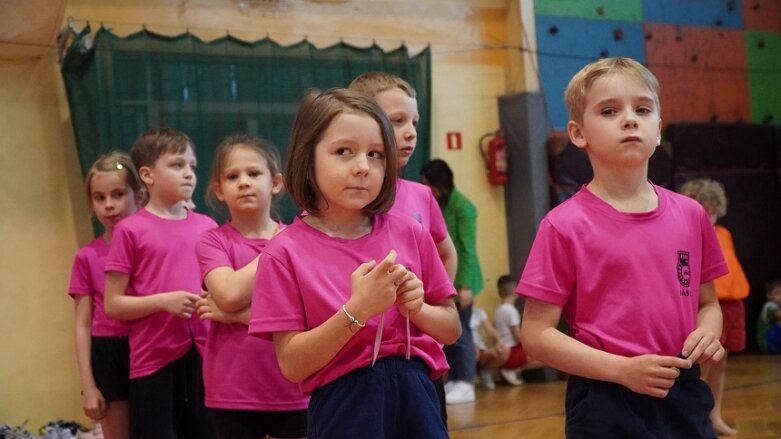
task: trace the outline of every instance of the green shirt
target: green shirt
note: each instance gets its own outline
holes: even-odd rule
[[[483,278],[476,252],[476,222],[477,212],[475,206],[462,194],[454,188],[448,199],[444,209],[443,214],[448,231],[457,251],[458,263],[457,270],[454,282],[456,288],[466,287],[472,290],[473,295],[477,295],[484,288]]]

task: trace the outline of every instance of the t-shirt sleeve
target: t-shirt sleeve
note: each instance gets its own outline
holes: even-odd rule
[[[702,254],[702,264],[701,283],[706,283],[726,274],[729,272],[727,265],[717,238],[715,230],[708,216],[704,209],[700,209],[700,227],[702,231],[702,241],[703,245]]]
[[[83,249],[75,255],[72,267],[68,294],[73,297],[79,295],[90,295],[94,294],[91,286],[90,279],[89,258],[85,255]]]
[[[421,227],[418,227],[416,235],[419,243],[421,266],[425,295],[424,299],[426,303],[436,303],[456,295],[455,289],[450,280],[438,253],[432,237]]]
[[[233,268],[228,252],[226,240],[221,238],[222,234],[218,232],[221,229],[213,229],[203,233],[196,244],[196,254],[200,269],[201,281],[203,281],[208,273],[218,267],[226,267]]]
[[[278,255],[270,255],[268,247],[265,252],[261,253],[253,291],[248,332],[253,336],[270,339],[273,332],[296,331],[304,331],[308,329],[306,323],[306,315],[296,275],[292,270],[291,259],[284,254]]]
[[[111,243],[106,261],[105,272],[117,272],[125,274],[131,274],[135,263],[135,246],[132,232],[121,223],[115,227],[112,237]]]
[[[441,210],[430,190],[427,193],[430,224],[430,233],[436,245],[439,244],[447,237],[448,233],[447,227]]]
[[[548,219],[544,218],[541,222],[516,291],[520,295],[536,299],[548,303],[563,307],[569,299],[574,287],[575,279],[575,271],[574,264],[569,260],[566,240],[555,228]]]

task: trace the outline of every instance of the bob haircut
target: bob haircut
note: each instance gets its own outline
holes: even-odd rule
[[[611,74],[619,74],[638,79],[651,90],[659,115],[661,111],[659,96],[660,88],[657,78],[648,69],[638,62],[630,58],[622,57],[613,57],[598,60],[587,65],[574,75],[567,87],[564,95],[570,119],[581,123],[586,103],[586,95],[595,81],[604,76]]]
[[[137,170],[139,170],[143,167],[152,167],[162,154],[169,153],[177,154],[185,152],[188,147],[192,148],[194,154],[195,148],[190,138],[183,132],[173,128],[158,128],[149,130],[141,134],[134,142],[131,149],[130,155]]]
[[[389,73],[377,71],[373,71],[362,74],[355,78],[349,85],[350,90],[358,91],[374,97],[383,92],[395,88],[400,89],[406,93],[409,98],[416,98],[416,91],[407,81],[395,75]]]
[[[293,123],[288,148],[284,181],[286,189],[293,200],[299,207],[314,215],[322,214],[322,210],[317,204],[321,195],[315,179],[315,150],[323,135],[335,117],[344,113],[364,115],[373,119],[379,126],[385,150],[385,172],[381,189],[377,198],[363,208],[365,215],[373,215],[387,212],[395,201],[396,189],[397,152],[393,128],[381,108],[366,94],[342,88],[333,88],[322,92],[315,90],[308,91],[300,105]]]
[[[100,172],[123,172],[126,185],[131,188],[139,201],[144,201],[145,192],[143,183],[139,177],[135,167],[129,156],[125,152],[114,151],[98,157],[88,171],[85,177],[85,189],[90,208],[92,208],[92,201],[91,182],[95,175]]]
[[[448,164],[444,160],[438,159],[433,159],[423,166],[420,173],[425,179],[429,186],[438,189],[441,194],[437,199],[440,206],[444,207],[454,188],[454,176],[452,171]]]
[[[727,211],[727,200],[724,188],[722,184],[714,180],[706,178],[698,178],[686,182],[678,188],[678,192],[689,197],[694,199],[700,203],[710,215],[716,215],[717,219],[723,217]]]

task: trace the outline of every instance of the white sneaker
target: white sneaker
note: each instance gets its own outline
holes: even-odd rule
[[[449,381],[447,381],[444,385],[444,389],[446,394],[450,392],[457,381],[451,380]]]
[[[486,369],[480,371],[480,379],[482,384],[485,389],[490,390],[495,389],[495,383],[491,371]]]
[[[520,369],[500,369],[500,372],[503,378],[511,385],[516,386],[523,384],[523,380],[518,376]]]
[[[449,392],[446,392],[446,404],[456,404],[474,402],[476,398],[474,384],[466,381],[454,381],[452,386]]]

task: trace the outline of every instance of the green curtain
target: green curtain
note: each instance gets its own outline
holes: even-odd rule
[[[250,43],[228,36],[207,43],[189,33],[173,37],[159,35],[146,30],[121,38],[102,26],[94,35],[88,27],[79,34],[67,53],[62,68],[82,171],[86,171],[99,155],[115,149],[128,151],[135,138],[146,129],[165,126],[180,129],[189,135],[195,144],[199,164],[197,172],[198,184],[194,198],[199,210],[225,220],[204,205],[204,191],[210,176],[213,151],[222,138],[232,133],[246,133],[266,138],[275,144],[284,159],[290,127],[299,101],[308,88],[346,87],[355,76],[368,71],[381,70],[403,77],[417,90],[421,119],[418,128],[418,150],[404,171],[406,178],[417,180],[420,169],[430,156],[430,111],[431,105],[430,48],[413,57],[408,56],[406,46],[387,52],[376,46],[361,49],[342,42],[320,50],[305,40],[284,48],[268,38]],[[284,199],[276,211],[283,220],[290,221],[297,210],[289,199]]]

